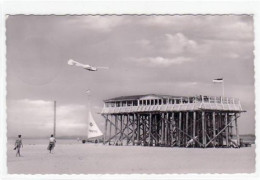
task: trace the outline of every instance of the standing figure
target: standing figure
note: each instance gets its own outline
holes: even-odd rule
[[[49,152],[52,153],[50,152],[54,149],[56,141],[56,140],[53,136],[52,134],[49,140],[49,144],[47,150],[51,151]]]
[[[21,135],[18,135],[18,140],[17,138],[15,142],[15,146],[14,150],[18,150],[16,152],[16,157],[19,156],[20,157],[21,156],[20,153],[20,148],[23,147]]]

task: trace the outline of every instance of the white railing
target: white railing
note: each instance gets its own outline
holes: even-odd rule
[[[134,105],[129,106],[117,107],[110,107],[104,106],[102,113],[111,113],[130,112],[138,112],[159,111],[180,111],[195,110],[204,109],[217,110],[242,111],[242,108],[239,99],[235,98],[231,98],[225,97],[224,98],[218,97],[200,96],[200,98],[194,99],[196,100],[191,103],[186,103],[172,104],[150,105],[146,105],[132,106]]]
[[[165,105],[180,104],[186,104],[201,103],[209,103],[226,104],[240,104],[240,102],[238,98],[223,97],[215,96],[198,96],[193,98],[192,102],[188,101],[182,101],[182,100],[177,103],[176,104],[176,101],[171,101],[172,103],[171,102],[170,104],[168,100],[166,104],[162,103],[163,104],[150,105],[146,105],[142,104],[142,105],[125,104],[122,106],[116,106],[116,103],[109,103],[104,106],[107,107],[115,107],[113,108],[120,107],[124,107],[141,106],[161,106]]]

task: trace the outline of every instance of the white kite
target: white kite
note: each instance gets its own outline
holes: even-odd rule
[[[99,69],[108,69],[108,67],[96,67],[85,64],[80,63],[72,59],[69,59],[68,64],[69,65],[81,67],[87,70],[92,71],[97,71]]]

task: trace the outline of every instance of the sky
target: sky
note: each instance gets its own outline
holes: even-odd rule
[[[93,16],[89,15],[81,16],[54,16],[17,15],[8,17],[6,21],[7,69],[7,119],[8,137],[14,137],[20,134],[27,138],[40,137],[47,137],[53,132],[53,101],[57,101],[57,137],[86,137],[87,127],[87,106],[89,102],[94,118],[102,131],[104,127],[104,118],[100,115],[103,105],[103,100],[119,96],[147,94],[160,94],[180,96],[208,95],[213,96],[220,96],[222,92],[221,84],[213,84],[212,80],[216,78],[224,78],[225,96],[239,98],[246,113],[242,113],[239,119],[239,134],[255,134],[254,55],[254,21],[253,16],[245,15],[170,15],[159,16],[151,15]],[[107,66],[110,70],[101,70],[94,72],[87,71],[78,67],[68,66],[67,61],[71,58],[82,63],[98,66]],[[90,89],[90,94],[85,93]]]

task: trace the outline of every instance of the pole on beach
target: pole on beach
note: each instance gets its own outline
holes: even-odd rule
[[[222,87],[222,95],[224,98],[224,80],[223,78]]]
[[[87,132],[90,132],[89,131],[89,121],[90,107],[90,96],[89,98],[90,94],[91,91],[88,89],[88,91],[87,89],[85,93],[87,94]],[[88,133],[87,134],[87,140],[88,138]]]
[[[56,101],[54,101],[54,121],[53,132],[53,136],[56,137]]]
[[[222,97],[224,97],[224,78],[220,78],[216,79],[213,79],[213,83],[221,83],[222,85]]]

